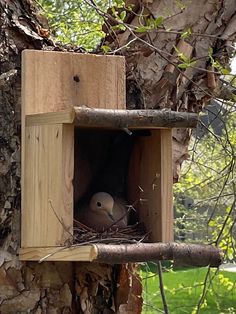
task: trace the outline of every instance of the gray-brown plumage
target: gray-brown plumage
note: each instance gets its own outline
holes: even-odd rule
[[[118,227],[123,227],[127,226],[127,210],[124,202],[119,199],[115,199],[109,194],[105,192],[99,192],[94,194],[91,198],[89,203],[78,210],[77,215],[76,214],[78,220],[85,225],[99,232],[105,230],[111,226]]]

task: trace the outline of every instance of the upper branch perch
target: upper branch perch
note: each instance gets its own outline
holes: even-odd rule
[[[144,129],[167,128],[195,128],[198,121],[198,115],[194,113],[180,112],[161,110],[137,110],[115,109],[98,109],[83,107],[73,107],[66,110],[54,112],[31,114],[26,116],[26,125],[54,124],[57,123],[74,123],[77,127],[94,128],[121,129]]]

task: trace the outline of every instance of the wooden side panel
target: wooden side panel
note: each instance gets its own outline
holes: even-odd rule
[[[60,111],[75,106],[85,106],[97,108],[125,109],[125,61],[124,57],[114,56],[102,56],[62,52],[53,52],[30,50],[25,50],[22,54],[22,63],[23,67],[22,74],[23,83],[22,87],[24,111],[23,116],[28,114],[50,112]],[[79,83],[74,80],[75,76],[79,76]]]
[[[168,129],[164,130],[159,130],[161,139],[160,142],[161,157],[160,155],[161,161],[161,176],[160,180],[161,186],[161,197],[162,219],[162,242],[173,241],[174,239],[173,222],[174,224],[173,217],[173,171],[172,148],[172,130]]]
[[[173,240],[173,207],[172,202],[173,198],[172,191],[173,180],[172,169],[172,133],[170,129],[163,129],[161,130],[153,130],[151,135],[138,138],[131,156],[128,179],[128,193],[131,203],[137,202],[139,200],[137,207],[139,218],[140,221],[144,222],[148,232],[150,232],[150,238],[152,242],[160,241],[164,242]]]
[[[22,247],[47,246],[56,246],[63,245],[73,231],[73,188],[72,184],[74,161],[73,163],[74,153],[74,129],[73,125],[54,124],[56,125],[29,126],[25,128],[25,141],[23,165],[24,177],[22,188]]]

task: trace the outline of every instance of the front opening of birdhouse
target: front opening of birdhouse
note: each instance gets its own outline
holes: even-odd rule
[[[102,237],[110,238],[107,242],[127,240],[133,241],[142,239],[146,241],[170,241],[172,237],[172,173],[171,134],[170,130],[135,129],[127,131],[123,130],[85,129],[75,128],[74,203],[74,218],[85,225],[103,233]],[[105,192],[112,196],[115,202],[114,209],[103,207],[102,194],[98,194],[98,208],[90,209],[90,201],[94,195]],[[82,232],[83,225],[76,223],[79,236],[83,236],[78,242],[89,241],[89,229]],[[91,237],[94,241],[95,234],[91,232]],[[108,202],[105,195],[104,203]],[[128,228],[123,228],[128,222]],[[114,211],[114,217],[110,216]],[[96,237],[100,239],[100,233]],[[161,198],[161,194],[166,195]],[[119,237],[117,230],[119,228]]]
[[[140,222],[144,227],[139,238],[148,242],[173,241],[172,178],[172,134],[169,122],[166,124],[166,116],[173,118],[172,127],[181,125],[181,120],[172,114],[164,111],[161,118],[155,111],[126,110],[125,99],[125,81],[124,58],[120,57],[95,56],[71,53],[24,51],[23,56],[23,73],[22,148],[22,224],[20,260],[44,260],[91,261],[97,258],[97,247],[93,244],[99,242],[99,238],[89,240],[80,230],[81,226],[74,221],[80,220],[90,228],[103,232],[101,243],[121,243],[118,235],[114,242],[104,241],[104,231],[108,231],[107,222],[94,214],[87,215],[85,220],[80,219],[82,210],[88,211],[92,197],[98,193],[105,193],[111,196],[114,202],[128,211],[123,227],[136,225]],[[112,212],[104,212],[111,217],[113,232],[117,232],[121,223],[116,223],[116,215]],[[97,206],[102,207],[103,200],[96,199]],[[48,69],[46,77],[44,70]]]

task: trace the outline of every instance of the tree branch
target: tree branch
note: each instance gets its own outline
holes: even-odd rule
[[[159,286],[162,299],[162,300],[164,311],[165,314],[169,314],[168,306],[167,303],[165,295],[163,280],[162,273],[162,266],[160,261],[157,262],[157,267],[159,279]]]
[[[161,110],[123,110],[101,109],[93,109],[89,108],[75,107],[75,113],[76,117],[75,122],[76,125],[81,127],[86,126],[86,127],[91,126],[117,129],[134,128],[158,128],[162,127],[171,128],[182,128],[180,127],[188,128],[192,128],[196,127],[198,120],[198,115],[193,113],[180,112]]]
[[[94,244],[94,256],[93,260],[99,262],[116,264],[130,262],[138,262],[162,260],[171,260],[178,261],[178,263],[182,265],[205,266],[218,267],[222,262],[221,250],[213,246],[193,244],[173,243],[139,243],[137,244],[124,244],[114,245]]]

